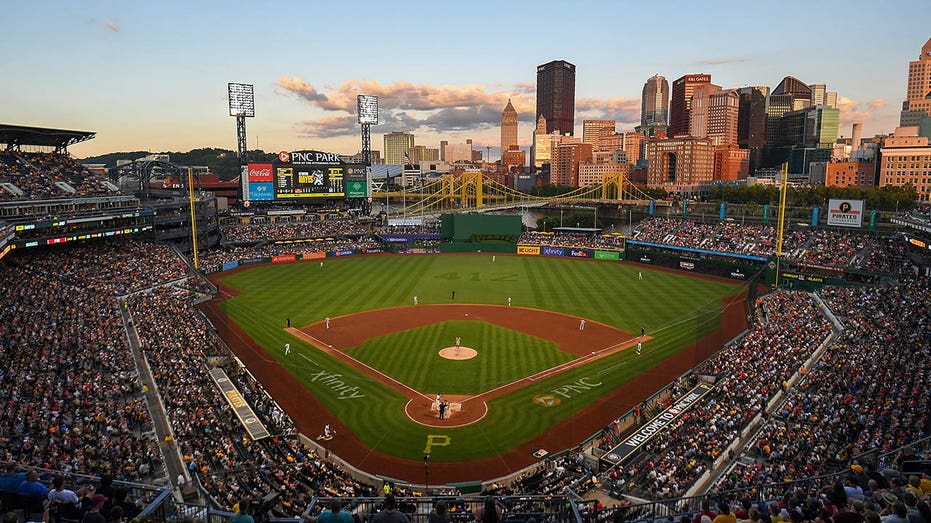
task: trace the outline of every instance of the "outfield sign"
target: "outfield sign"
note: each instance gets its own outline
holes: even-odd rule
[[[694,388],[665,410],[619,444],[611,449],[601,457],[603,468],[613,467],[621,464],[637,450],[694,405],[715,388],[711,385],[702,383]]]
[[[525,255],[540,256],[540,246],[535,246],[517,245],[517,255]]]
[[[620,260],[620,251],[612,251],[594,250],[594,258],[601,260],[613,260],[615,261]]]
[[[829,199],[827,225],[858,228],[862,227],[864,200]]]
[[[542,254],[545,256],[565,256],[565,249],[561,247],[544,246],[542,249]]]
[[[212,368],[209,372],[211,377],[222,394],[226,399],[251,438],[257,440],[269,437],[271,435],[257,417],[254,412],[227,376],[224,370],[217,368]]]

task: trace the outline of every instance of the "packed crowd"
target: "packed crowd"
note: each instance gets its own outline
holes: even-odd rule
[[[850,267],[871,271],[893,274],[911,274],[913,264],[907,252],[907,245],[899,238],[884,237],[819,228],[802,227],[788,230],[784,233],[783,252],[786,258],[803,266],[841,270]],[[695,248],[717,252],[768,257],[775,254],[776,241],[774,227],[766,225],[742,225],[735,222],[724,222],[709,224],[680,219],[660,218],[654,217],[642,223],[633,239],[639,241],[679,247]]]
[[[830,346],[763,427],[738,465],[719,481],[720,488],[740,488],[770,481],[784,481],[823,474],[846,468],[851,460],[868,452],[887,452],[926,437],[929,426],[929,402],[926,387],[931,377],[931,322],[928,312],[931,301],[931,284],[926,279],[905,281],[894,287],[830,288],[822,291],[828,305],[846,327],[839,339]]]
[[[518,244],[525,245],[541,245],[565,247],[587,248],[598,249],[621,249],[624,245],[624,237],[611,235],[586,234],[558,232],[554,233],[536,232],[525,232],[519,237]]]
[[[763,298],[761,309],[767,318],[756,323],[753,330],[738,342],[728,346],[696,369],[691,378],[693,386],[701,378],[714,381],[714,390],[645,443],[629,463],[609,473],[609,479],[622,484],[627,491],[653,499],[680,497],[715,461],[753,419],[762,412],[775,394],[782,390],[831,332],[830,324],[819,311],[807,294],[792,292],[778,292]]]
[[[286,222],[257,223],[230,225],[221,225],[221,231],[225,243],[250,243],[288,239],[316,239],[320,238],[354,236],[365,234],[369,232],[367,227],[355,221],[347,219],[328,219],[323,221],[315,220],[306,220]]]
[[[931,226],[931,204],[923,203],[914,209],[901,213],[898,217],[905,221],[921,226],[927,227]]]
[[[775,229],[769,225],[742,225],[735,222],[724,222],[708,224],[693,221],[654,217],[642,223],[633,239],[638,241],[736,254],[770,256],[775,251]]]
[[[183,275],[178,258],[167,247],[131,242],[40,251],[6,259],[0,267],[0,445],[5,451],[4,459],[26,465],[70,472],[75,471],[92,474],[108,474],[118,479],[149,481],[163,473],[156,443],[149,434],[153,423],[142,396],[132,355],[127,347],[115,296],[163,279]]]
[[[27,153],[12,151],[0,152],[0,182],[10,183],[24,193],[19,195],[0,189],[0,200],[6,201],[17,200],[32,200],[121,194],[108,182],[105,177],[92,173],[68,156],[50,153]],[[73,193],[57,185],[56,182],[63,182],[73,189]]]

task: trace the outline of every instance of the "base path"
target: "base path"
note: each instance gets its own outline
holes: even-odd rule
[[[605,427],[614,418],[632,408],[711,354],[747,326],[746,312],[739,302],[745,295],[723,299],[726,306],[722,314],[722,328],[581,409],[573,415],[512,450],[493,457],[465,462],[432,462],[430,470],[431,483],[493,479],[507,475],[539,462],[531,453],[542,448],[553,452],[572,447]],[[219,297],[198,306],[211,320],[224,340],[294,421],[298,430],[310,437],[320,433],[324,424],[329,423],[338,436],[329,442],[330,450],[354,466],[372,474],[383,474],[417,483],[423,480],[423,461],[399,458],[367,447],[285,369],[219,308],[219,303],[236,294],[235,290],[219,282],[219,276],[210,277],[222,289]],[[361,313],[373,315],[364,323],[379,331],[354,332],[346,317],[331,318],[329,334],[321,323],[300,329],[307,335],[322,334],[335,349],[353,347],[372,337],[450,319],[474,319],[488,322],[555,342],[564,350],[580,356],[617,344],[622,336],[635,345],[637,340],[614,328],[587,320],[584,332],[578,332],[579,318],[556,313],[559,329],[546,322],[528,322],[520,319],[521,311],[534,311],[529,309],[471,305],[421,306],[413,316],[406,307]],[[427,321],[421,318],[431,309],[437,310],[436,317]],[[352,325],[359,328],[359,315],[352,315]],[[579,343],[588,340],[597,342],[583,348]],[[426,397],[424,412],[434,398]],[[466,398],[450,397],[449,401],[461,402]]]
[[[398,307],[365,312],[330,319],[329,327],[323,321],[300,328],[285,328],[289,333],[365,373],[409,398],[405,411],[409,419],[421,425],[451,428],[464,426],[481,420],[488,412],[487,401],[529,385],[538,380],[557,375],[636,345],[637,341],[648,341],[653,337],[635,338],[627,332],[587,319],[582,331],[579,317],[537,309],[488,305],[457,304]],[[417,391],[387,375],[350,356],[346,350],[360,345],[369,339],[414,328],[451,320],[473,320],[493,324],[553,342],[561,351],[577,356],[573,360],[473,396],[464,396],[458,401],[457,409],[441,420],[428,391]],[[457,347],[447,347],[442,351],[448,351],[455,360]],[[467,349],[474,352],[472,348],[460,347],[458,355]]]

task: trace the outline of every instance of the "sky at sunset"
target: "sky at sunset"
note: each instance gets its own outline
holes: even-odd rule
[[[851,122],[862,121],[865,136],[894,130],[906,91],[907,66],[931,35],[931,11],[927,0],[816,2],[677,1],[653,2],[614,1],[388,2],[87,1],[73,2],[39,0],[5,3],[0,21],[0,43],[6,52],[0,84],[0,123],[96,131],[96,139],[70,148],[76,157],[128,150],[183,151],[199,147],[236,148],[236,120],[228,115],[227,82],[254,83],[256,117],[247,120],[249,147],[269,151],[315,149],[351,155],[362,148],[355,112],[356,94],[378,95],[380,102],[380,124],[372,128],[372,149],[383,150],[382,134],[402,130],[415,133],[415,143],[436,149],[441,139],[457,144],[471,137],[479,150],[492,145],[491,159],[498,158],[500,114],[509,97],[520,115],[519,144],[529,146],[534,121],[536,66],[557,59],[576,64],[576,130],[580,136],[582,119],[616,119],[619,132],[638,125],[643,81],[657,72],[671,81],[688,73],[711,73],[713,82],[726,88],[757,84],[775,87],[784,76],[794,76],[809,84],[822,83],[840,96],[841,136],[849,136]]]

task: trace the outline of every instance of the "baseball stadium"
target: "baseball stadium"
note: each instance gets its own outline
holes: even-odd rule
[[[229,186],[164,159],[143,159],[111,168],[84,165],[67,154],[68,146],[93,138],[93,133],[3,124],[0,128],[0,313],[0,439],[4,455],[2,509],[33,519],[82,521],[81,502],[50,505],[35,491],[69,492],[86,505],[106,504],[135,521],[223,521],[247,511],[257,521],[312,521],[326,508],[341,507],[362,523],[387,506],[423,523],[440,501],[456,522],[472,521],[481,509],[515,522],[689,521],[707,514],[735,514],[740,520],[806,521],[845,509],[848,496],[875,511],[927,510],[929,462],[929,288],[931,208],[917,201],[892,211],[871,200],[841,196],[813,208],[783,186],[763,205],[650,197],[622,175],[555,197],[525,194],[480,171],[448,174],[376,189],[364,166],[321,150],[280,153],[269,163],[244,164],[242,178]],[[327,164],[326,191],[301,199],[301,171]]]

